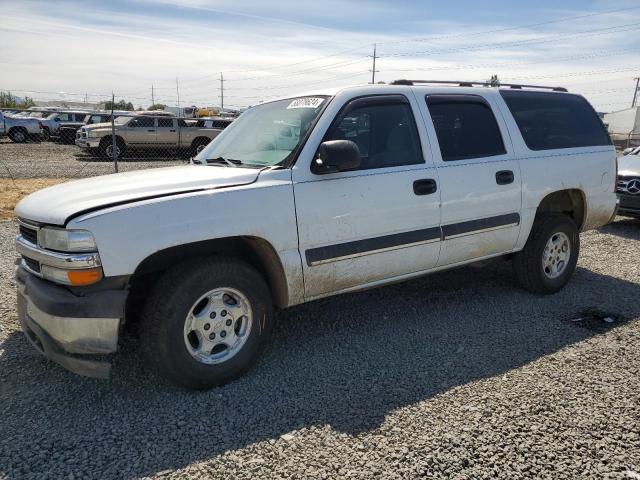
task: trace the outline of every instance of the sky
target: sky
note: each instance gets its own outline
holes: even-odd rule
[[[102,101],[114,93],[116,98],[131,101],[135,106],[148,107],[152,99],[152,84],[156,103],[205,106],[220,104],[220,74],[224,77],[224,106],[243,107],[296,93],[371,82],[372,52],[376,43],[376,82],[403,78],[482,81],[496,73],[502,82],[563,86],[584,95],[600,112],[616,111],[630,106],[635,85],[634,78],[640,75],[640,0],[539,0],[527,2],[508,1],[328,0],[319,1],[293,0],[143,0],[83,1],[0,0],[0,90],[44,100]]]

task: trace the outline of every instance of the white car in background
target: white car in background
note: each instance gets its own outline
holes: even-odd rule
[[[42,124],[38,119],[25,117],[20,117],[6,114],[6,112],[0,111],[0,136],[7,136],[15,143],[24,143],[30,138],[41,139],[43,135],[43,129]]]

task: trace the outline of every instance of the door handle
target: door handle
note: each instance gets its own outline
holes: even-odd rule
[[[501,171],[497,171],[495,175],[496,179],[496,183],[499,185],[505,185],[510,184],[514,182],[514,175],[513,171],[509,170],[505,170]]]
[[[170,132],[176,132],[176,130],[175,129],[171,129],[171,130],[168,131]]]
[[[437,190],[437,182],[433,179],[422,179],[414,181],[413,186],[413,190],[416,195],[427,195],[435,193]]]
[[[148,132],[155,132],[155,130],[148,130]]]

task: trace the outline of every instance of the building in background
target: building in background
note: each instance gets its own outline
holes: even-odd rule
[[[607,125],[608,131],[615,145],[623,148],[640,145],[640,105],[635,107],[604,114],[603,122]]]

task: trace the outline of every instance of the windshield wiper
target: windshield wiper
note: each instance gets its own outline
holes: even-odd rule
[[[220,157],[209,159],[204,159],[204,160],[192,158],[190,160],[191,163],[206,164],[224,164],[231,167],[236,167],[243,164],[240,160],[232,159],[228,159],[220,156]]]

